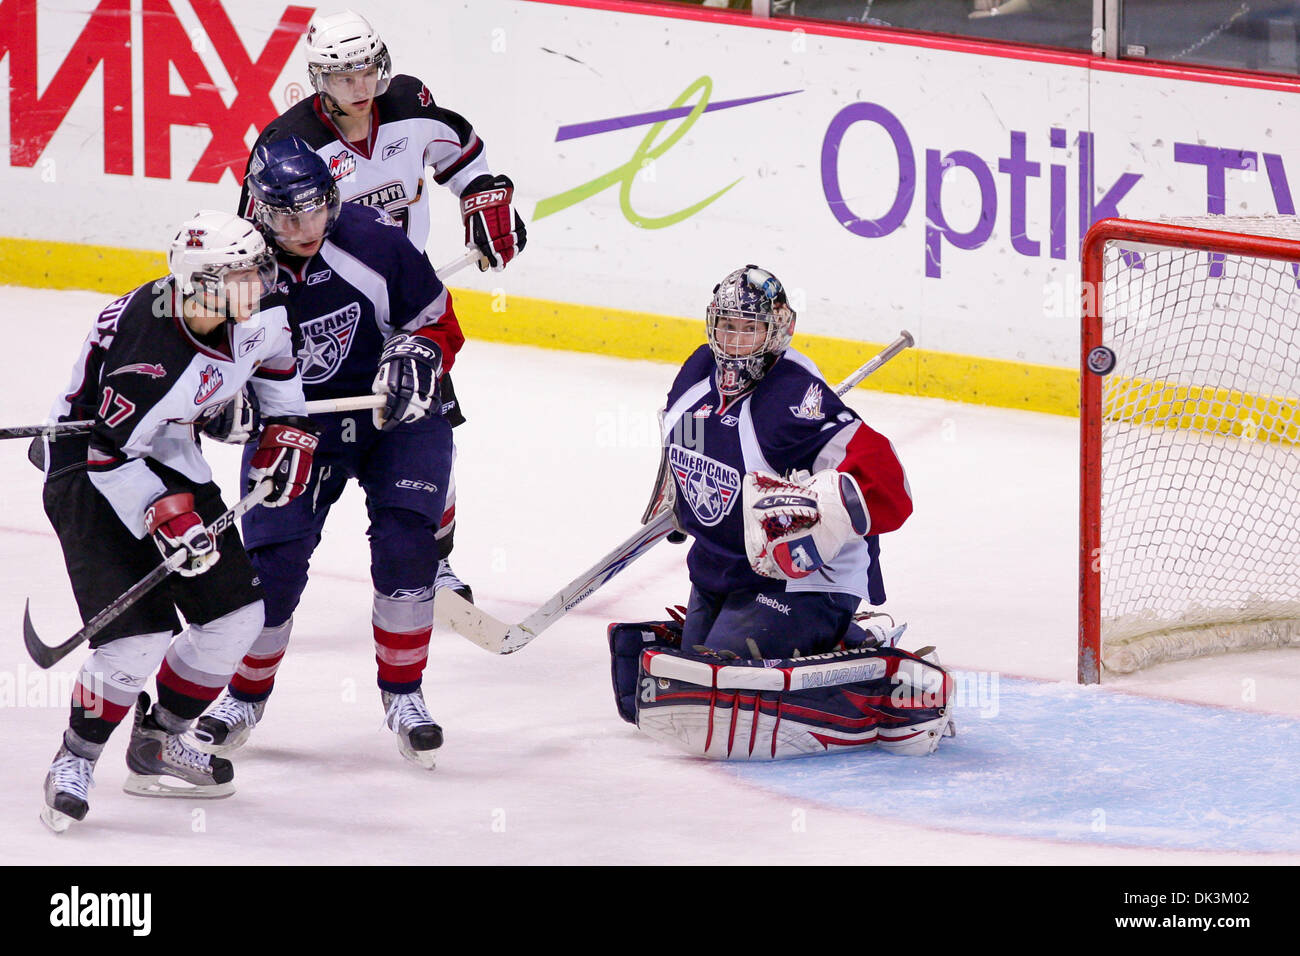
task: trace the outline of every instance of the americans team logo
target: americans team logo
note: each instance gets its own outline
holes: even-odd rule
[[[359,303],[354,302],[330,314],[303,322],[301,327],[304,343],[297,355],[299,369],[303,384],[317,384],[327,380],[335,374],[349,354],[361,315]]]
[[[683,498],[703,526],[715,526],[723,520],[734,506],[741,483],[741,476],[736,469],[675,444],[669,448],[669,463]]]

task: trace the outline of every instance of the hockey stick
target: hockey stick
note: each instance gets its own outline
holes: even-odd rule
[[[60,644],[52,646],[45,644],[38,636],[32,624],[30,614],[30,598],[25,602],[23,629],[26,648],[36,664],[46,670],[119,617],[184,563],[187,555],[182,549],[172,554],[163,562],[98,613],[81,629]],[[270,493],[272,485],[269,481],[263,481],[230,509],[214,520],[205,530],[215,539],[231,527],[244,514],[259,504]]]
[[[35,437],[48,437],[52,439],[89,432],[94,422],[87,420],[0,428],[0,440]],[[307,402],[307,415],[381,408],[385,400],[383,396],[367,395],[337,399]],[[476,248],[471,247],[468,251],[436,270],[439,279],[444,279],[472,264],[478,263],[483,257]]]
[[[633,535],[564,587],[536,611],[516,625],[507,625],[478,608],[448,588],[440,589],[435,596],[435,621],[441,625],[452,629],[484,649],[497,654],[510,654],[522,648],[558,619],[669,535],[673,531],[672,513],[666,510],[652,518]],[[914,343],[912,335],[904,329],[897,339],[858,369],[834,389],[841,397],[857,384]]]
[[[55,440],[61,437],[67,437],[88,433],[94,424],[92,420],[85,420],[8,428],[0,428],[0,439],[47,436]],[[307,416],[370,409],[382,407],[386,397],[371,394],[333,399],[324,399],[305,402]]]

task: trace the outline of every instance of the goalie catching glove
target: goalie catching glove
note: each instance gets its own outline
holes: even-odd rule
[[[192,577],[201,574],[218,562],[220,556],[215,539],[207,530],[201,517],[195,510],[193,494],[186,492],[163,495],[150,504],[144,515],[144,522],[164,558],[169,558],[178,551],[186,552],[186,561],[175,570],[183,576]]]
[[[319,443],[317,427],[305,416],[285,416],[266,419],[258,446],[251,459],[248,480],[250,489],[262,480],[269,480],[272,486],[270,492],[262,502],[265,507],[280,507],[288,504],[305,490],[310,476],[314,453]]]
[[[443,372],[442,351],[436,343],[425,336],[401,333],[389,339],[383,349],[373,387],[374,394],[386,397],[385,405],[373,411],[374,426],[382,431],[390,431],[400,424],[419,421],[435,411],[441,413],[439,382]]]
[[[489,265],[493,271],[501,271],[526,245],[526,229],[520,216],[512,208],[513,184],[508,176],[483,174],[469,183],[460,197],[462,219],[465,224],[465,245],[476,247],[487,262],[480,262],[480,271],[486,271]]]
[[[797,580],[806,577],[833,559],[849,541],[867,534],[870,528],[870,516],[857,481],[849,474],[832,470],[825,470],[805,480],[784,479],[759,471],[746,475],[743,485],[743,518],[746,550],[751,568],[758,574],[778,579]]]

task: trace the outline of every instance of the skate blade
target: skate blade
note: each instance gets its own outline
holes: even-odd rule
[[[237,750],[246,742],[250,735],[249,731],[228,737],[226,741],[220,744],[213,743],[206,739],[197,732],[192,731],[185,736],[186,741],[195,749],[201,752],[216,756],[224,756]]]
[[[436,766],[436,750],[420,751],[416,751],[407,747],[399,747],[399,751],[403,757],[427,770],[433,770]]]
[[[51,831],[56,834],[62,834],[70,827],[72,823],[77,822],[74,818],[50,807],[44,807],[40,814],[41,822]]]
[[[230,796],[235,792],[233,782],[201,786],[185,783],[167,775],[144,775],[131,771],[122,787],[125,792],[132,795],[159,798],[205,799],[216,799]]]

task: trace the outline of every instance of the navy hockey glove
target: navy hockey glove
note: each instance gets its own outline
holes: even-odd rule
[[[217,562],[220,556],[215,539],[208,532],[201,517],[195,512],[193,494],[185,492],[166,494],[151,503],[144,516],[145,524],[165,558],[169,558],[179,550],[187,553],[186,561],[176,571],[183,576],[192,577],[201,574]]]
[[[314,453],[319,443],[319,429],[308,418],[301,416],[283,416],[266,420],[258,447],[251,460],[248,478],[250,488],[268,478],[272,484],[272,491],[261,503],[271,508],[287,505],[306,489],[310,475]]]
[[[220,442],[241,445],[246,444],[258,435],[260,428],[260,413],[259,404],[255,390],[245,387],[239,394],[219,407],[201,426],[204,434]]]
[[[501,271],[526,245],[526,228],[520,216],[512,208],[513,184],[509,177],[502,175],[493,176],[485,174],[472,180],[461,194],[461,213],[465,228],[466,246],[475,246],[486,260],[486,264],[480,261],[480,270],[484,272],[489,265],[493,271]]]
[[[399,333],[388,340],[382,352],[372,391],[386,399],[384,406],[373,411],[374,427],[389,432],[400,424],[416,422],[434,413],[442,413],[438,386],[443,370],[441,349],[434,341],[421,335]]]

